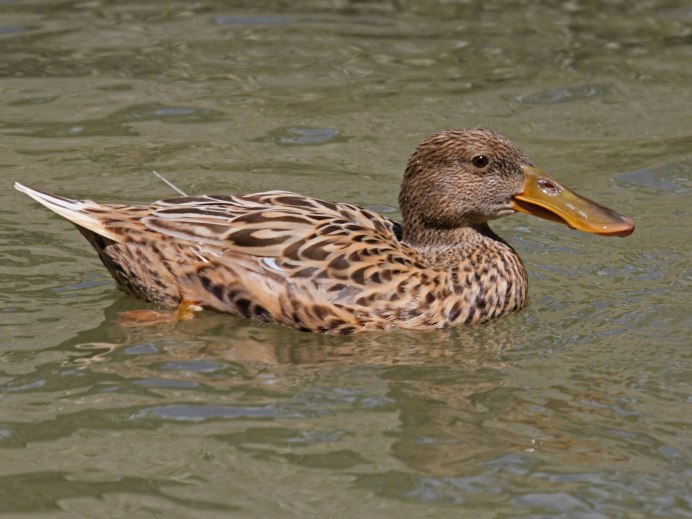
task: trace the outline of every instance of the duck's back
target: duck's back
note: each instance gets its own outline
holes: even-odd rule
[[[401,230],[399,224],[377,213],[348,204],[328,202],[288,192],[274,191],[240,196],[203,196],[164,200],[145,206],[101,205],[90,202],[81,208],[82,216],[100,221],[102,227],[77,225],[94,246],[121,289],[146,300],[171,305],[190,302],[229,313],[283,323],[301,329],[347,333],[361,329],[382,329],[409,322],[409,327],[429,326],[430,303],[438,296],[427,289],[436,274],[428,269],[416,251],[399,241]]]

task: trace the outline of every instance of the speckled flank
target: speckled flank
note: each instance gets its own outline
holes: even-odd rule
[[[410,160],[403,181],[400,200],[403,217],[403,226],[376,213],[348,204],[323,201],[293,193],[276,191],[240,196],[199,196],[160,201],[142,208],[81,202],[80,215],[106,228],[107,237],[80,226],[121,289],[142,299],[172,305],[185,301],[232,314],[281,323],[301,330],[345,334],[360,331],[400,328],[423,329],[486,321],[521,308],[526,303],[527,275],[518,255],[488,228],[487,220],[513,212],[506,207],[512,196],[520,190],[523,181],[520,166],[529,162],[507,139],[481,129],[437,133],[418,148]],[[471,163],[478,154],[490,157],[489,167],[479,168]]]

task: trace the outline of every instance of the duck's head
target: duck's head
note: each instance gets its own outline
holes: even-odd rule
[[[440,132],[432,136],[418,147],[409,160],[403,180],[399,200],[404,223],[405,240],[416,242],[414,234],[427,235],[441,231],[476,225],[519,211],[561,223],[578,230],[608,236],[627,236],[635,230],[633,220],[572,192],[538,168],[508,139],[491,131],[479,129],[460,129]]]

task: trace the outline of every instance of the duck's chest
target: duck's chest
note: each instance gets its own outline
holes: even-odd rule
[[[449,277],[450,291],[453,302],[449,312],[449,318],[457,322],[474,323],[496,318],[521,308],[526,304],[528,287],[526,271],[519,257],[508,245],[505,249],[472,256],[466,261],[452,268]]]

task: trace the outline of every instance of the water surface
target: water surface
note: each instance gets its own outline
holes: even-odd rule
[[[690,200],[692,161],[692,11],[675,2],[564,2],[548,7],[529,2],[276,2],[0,2],[0,176],[4,186],[0,216],[0,324],[5,332],[0,353],[0,512],[45,517],[229,517],[313,516],[366,517],[692,517],[691,340]],[[317,336],[209,312],[173,327],[130,329],[118,325],[118,312],[151,306],[118,293],[93,252],[73,227],[10,188],[13,180],[76,197],[137,203],[174,195],[151,171],[157,169],[189,193],[225,193],[283,189],[369,206],[395,217],[400,173],[414,146],[436,130],[470,126],[489,127],[512,138],[536,163],[579,192],[636,218],[638,230],[628,239],[604,239],[519,214],[499,221],[493,227],[520,251],[529,271],[531,304],[525,311],[486,325],[442,332],[374,334],[343,338]]]

